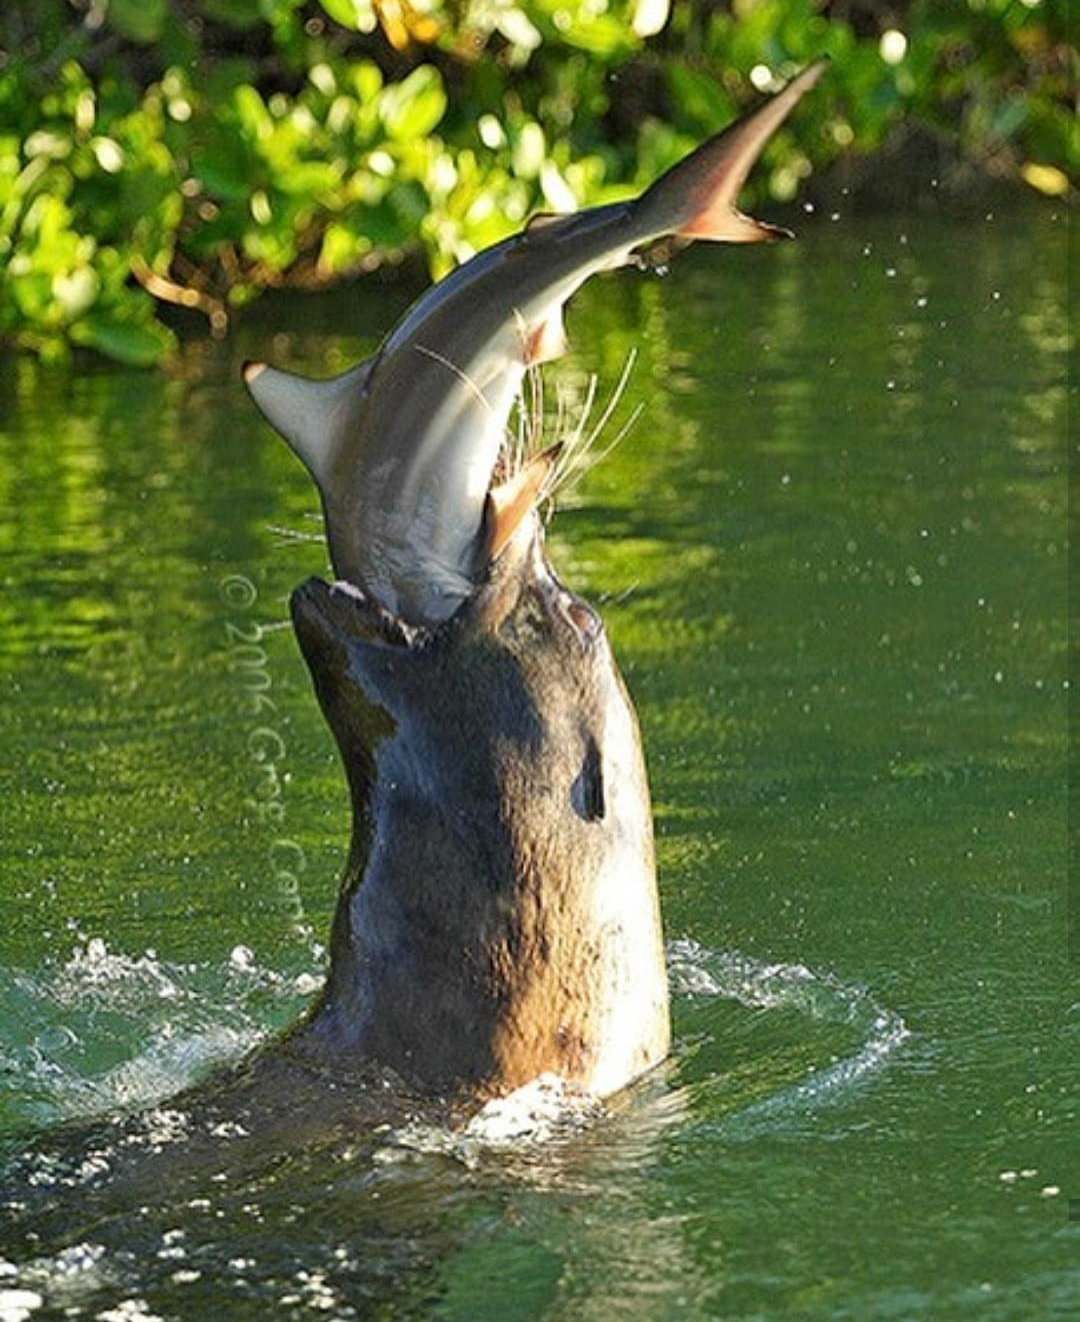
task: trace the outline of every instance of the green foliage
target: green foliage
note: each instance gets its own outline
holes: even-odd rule
[[[646,182],[759,94],[823,51],[833,56],[832,73],[767,150],[752,187],[783,202],[843,152],[871,153],[902,124],[917,123],[1048,194],[1066,192],[1080,152],[1072,88],[1077,60],[1066,36],[1067,0],[914,0],[900,24],[897,7],[857,0],[838,6],[811,0],[456,0],[53,0],[7,0],[0,14],[0,341],[56,357],[81,344],[130,363],[153,363],[169,353],[174,337],[155,315],[161,301],[196,309],[221,333],[232,308],[273,286],[319,287],[421,248],[436,275],[519,227],[532,209],[563,210],[608,199]]]

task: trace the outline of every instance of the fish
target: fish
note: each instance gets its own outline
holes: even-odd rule
[[[320,492],[331,562],[337,576],[365,592],[391,615],[413,628],[436,629],[460,610],[546,486],[555,456],[543,453],[503,483],[492,485],[510,416],[526,371],[567,351],[562,312],[568,299],[595,273],[640,261],[653,245],[669,239],[677,246],[698,240],[756,244],[790,236],[788,231],[745,216],[736,206],[738,193],[765,144],[827,67],[824,58],[808,66],[771,97],[693,151],[636,198],[565,215],[536,214],[521,232],[477,254],[425,293],[392,329],[375,355],[332,379],[309,380],[257,361],[245,364],[242,374],[256,406],[305,464]]]

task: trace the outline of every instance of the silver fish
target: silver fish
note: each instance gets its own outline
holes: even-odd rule
[[[320,490],[332,563],[338,576],[360,588],[393,615],[410,625],[434,627],[454,615],[529,509],[548,470],[545,461],[532,465],[501,491],[490,486],[514,400],[527,368],[563,353],[562,309],[566,301],[593,273],[623,265],[658,239],[760,242],[788,236],[788,232],[746,217],[734,206],[738,192],[763,146],[826,66],[823,60],[810,65],[771,98],[698,148],[635,199],[564,216],[536,216],[522,232],[480,253],[424,294],[393,329],[375,356],[335,378],[315,382],[253,362],[245,365],[244,378],[258,408],[304,462]]]

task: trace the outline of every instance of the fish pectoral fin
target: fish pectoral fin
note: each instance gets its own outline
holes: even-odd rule
[[[674,234],[689,240],[702,239],[732,242],[761,242],[792,236],[789,231],[754,220],[738,210],[735,203],[742,186],[765,145],[807,90],[817,82],[829,62],[823,58],[806,68],[777,93],[690,154],[653,185],[638,202],[642,224],[651,235]]]
[[[704,213],[678,232],[679,236],[690,240],[701,239],[741,243],[772,242],[777,240],[794,238],[793,232],[784,227],[757,220],[733,208],[726,208],[721,221],[711,213]]]
[[[272,427],[279,432],[306,466],[321,488],[331,472],[334,459],[346,441],[375,360],[370,358],[336,377],[317,381],[288,373],[259,362],[247,362],[242,369],[244,381],[257,407]]]
[[[533,507],[552,471],[563,447],[560,441],[533,457],[516,475],[488,491],[485,509],[484,524],[485,545],[484,564],[490,563],[500,554]]]
[[[560,305],[555,307],[535,326],[524,331],[523,336],[523,356],[526,366],[533,366],[552,361],[563,355],[568,350],[568,343],[562,319],[562,309]]]

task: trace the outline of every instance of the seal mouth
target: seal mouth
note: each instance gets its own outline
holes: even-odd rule
[[[410,625],[381,605],[376,599],[352,582],[343,579],[328,583],[319,577],[311,577],[299,585],[292,594],[291,602],[294,615],[328,633],[344,639],[362,642],[368,645],[413,648],[419,645],[429,634],[428,629]]]

